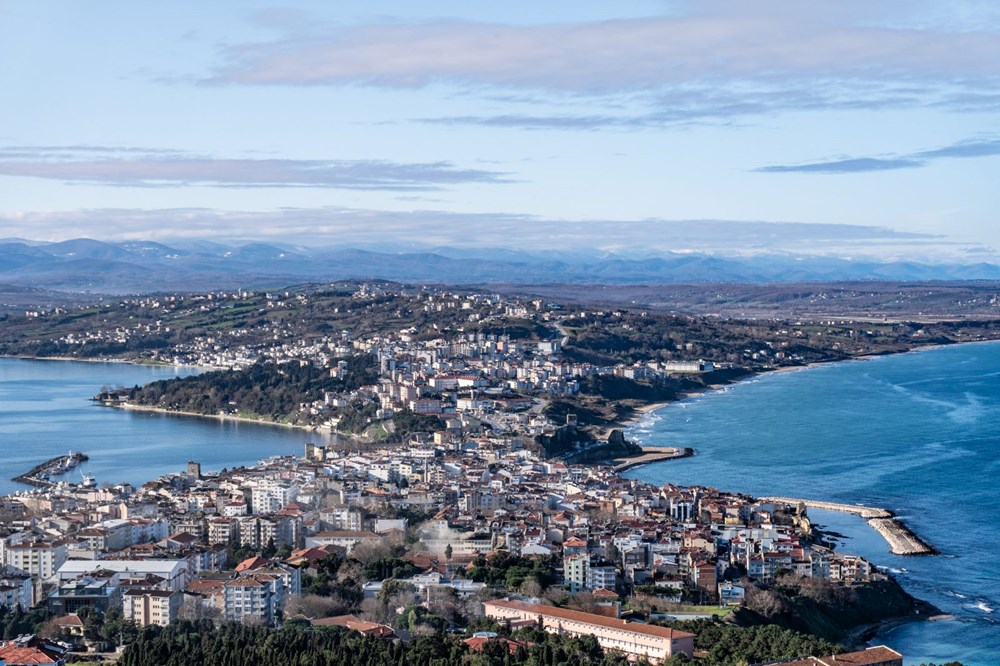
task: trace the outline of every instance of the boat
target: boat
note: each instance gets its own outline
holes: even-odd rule
[[[88,488],[88,489],[97,487],[97,483],[94,476],[86,474],[83,474],[83,479],[81,484],[80,484],[82,488]]]

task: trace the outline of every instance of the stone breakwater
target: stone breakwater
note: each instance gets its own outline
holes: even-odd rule
[[[671,447],[660,449],[644,449],[642,454],[633,458],[621,459],[616,459],[613,468],[616,474],[632,468],[656,462],[667,460],[683,458],[694,455],[694,450],[690,448],[677,448]]]
[[[25,473],[13,478],[14,481],[28,485],[44,488],[55,487],[56,483],[49,480],[50,477],[62,474],[74,468],[81,463],[90,459],[85,454],[77,452],[71,452],[65,455],[57,456],[35,466]]]
[[[935,549],[910,530],[907,526],[897,519],[891,511],[881,508],[784,497],[762,497],[761,500],[792,506],[803,505],[807,507],[855,514],[867,520],[868,524],[884,538],[890,547],[891,553],[899,555],[928,555],[938,553]]]

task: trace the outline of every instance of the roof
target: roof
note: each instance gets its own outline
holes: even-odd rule
[[[481,652],[486,644],[492,642],[497,642],[505,644],[511,654],[516,653],[519,647],[529,647],[534,645],[534,643],[517,641],[502,637],[495,636],[495,637],[476,636],[462,641],[467,645],[472,652]]]
[[[26,636],[0,644],[0,661],[11,666],[38,664],[51,664],[58,663],[62,660],[65,650],[59,646],[33,636]]]
[[[894,650],[885,646],[876,646],[859,651],[823,657],[810,657],[789,661],[772,662],[767,666],[872,666],[883,663],[896,661],[901,663],[903,656]]]
[[[259,556],[253,556],[241,562],[236,566],[235,571],[240,572],[257,569],[266,566],[270,564],[270,560]]]
[[[193,579],[187,583],[186,591],[206,595],[220,594],[222,590],[225,580],[217,579]]]
[[[669,628],[632,622],[612,618],[595,614],[555,607],[510,600],[495,600],[483,603],[485,607],[491,606],[519,611],[532,614],[545,615],[561,619],[596,625],[611,629],[630,631],[636,633],[672,640],[681,638],[694,637],[694,634]]]
[[[59,575],[86,573],[98,569],[103,569],[118,572],[173,574],[179,570],[186,568],[185,560],[143,559],[129,560],[107,559],[98,561],[84,560],[67,560],[58,569]]]
[[[75,612],[64,616],[59,616],[53,619],[53,621],[56,625],[64,628],[73,627],[83,627],[84,624],[81,618]]]
[[[169,597],[176,593],[172,591],[150,589],[138,588],[134,588],[125,591],[123,594],[126,596],[136,596],[165,597]]]
[[[47,654],[41,649],[30,647],[25,647],[7,646],[0,649],[0,659],[11,666],[23,664],[50,664],[57,663],[60,658],[51,656]]]
[[[340,626],[367,635],[380,636],[385,636],[394,635],[392,628],[385,625],[362,620],[352,615],[343,615],[333,617],[318,619],[311,621],[311,624],[318,626]]]
[[[902,655],[894,650],[885,646],[875,646],[864,650],[821,658],[820,662],[825,665],[837,665],[868,666],[894,660],[902,660]]]

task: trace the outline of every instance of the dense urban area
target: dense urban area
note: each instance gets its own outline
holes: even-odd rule
[[[94,398],[111,408],[164,410],[301,427],[303,455],[271,458],[245,468],[205,471],[195,459],[175,473],[136,486],[61,481],[61,470],[79,462],[73,455],[43,463],[22,479],[36,487],[3,498],[0,513],[1,664],[63,663],[113,658],[126,665],[214,663],[498,665],[515,664],[811,664],[902,665],[902,656],[887,646],[864,647],[870,629],[881,621],[934,614],[863,557],[838,551],[810,521],[805,504],[746,496],[706,487],[655,486],[617,474],[628,465],[693,453],[687,450],[646,451],[625,439],[621,427],[650,407],[760,372],[941,344],[1000,338],[994,321],[903,321],[740,319],[564,305],[536,297],[370,282],[348,282],[278,291],[148,295],[5,316],[0,333],[0,354],[196,366],[206,372],[140,387],[94,386]],[[320,444],[319,433],[339,433],[333,444]]]

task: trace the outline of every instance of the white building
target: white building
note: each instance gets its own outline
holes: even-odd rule
[[[5,564],[24,571],[36,578],[43,579],[49,578],[66,562],[67,554],[65,544],[57,542],[46,542],[36,541],[17,544],[8,545],[5,551]]]
[[[256,515],[276,512],[297,499],[299,488],[294,484],[282,484],[272,481],[264,481],[252,487],[251,492],[251,512]]]
[[[318,532],[309,536],[305,537],[305,547],[309,548],[314,547],[320,547],[326,545],[334,545],[344,547],[348,555],[359,544],[368,541],[380,541],[383,537],[372,532],[340,530],[341,531],[326,531]]]
[[[177,618],[183,601],[183,593],[179,591],[172,591],[145,589],[129,589],[124,592],[122,597],[124,618],[134,622],[141,626],[154,625],[165,626]]]
[[[23,609],[28,609],[34,605],[34,586],[31,576],[25,571],[11,567],[4,567],[0,572],[0,605],[9,609],[19,606]]]
[[[171,590],[183,590],[188,581],[187,561],[182,560],[143,559],[137,560],[104,559],[98,561],[76,560],[66,560],[56,571],[57,582],[71,580],[96,570],[103,570],[126,574],[135,574],[139,575],[152,574],[164,579],[164,587]]]

